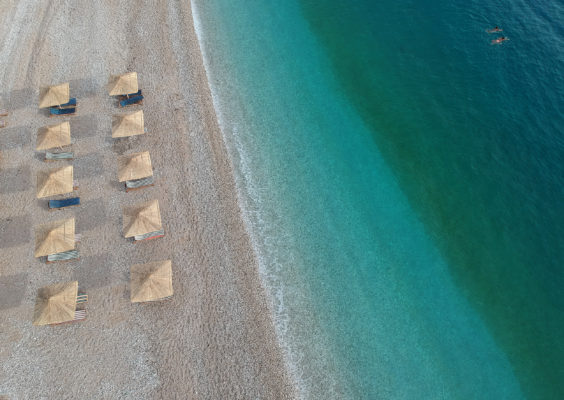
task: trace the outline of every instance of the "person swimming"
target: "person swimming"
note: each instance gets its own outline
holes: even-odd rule
[[[491,41],[491,44],[500,44],[505,41],[508,40],[510,40],[506,37],[502,36],[498,38]]]
[[[500,32],[503,30],[497,26],[496,26],[492,29],[487,30],[488,33],[495,33]]]

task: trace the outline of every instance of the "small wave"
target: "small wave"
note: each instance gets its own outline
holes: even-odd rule
[[[268,242],[277,242],[279,238],[273,241],[269,236],[268,231],[271,224],[265,220],[261,208],[262,203],[261,194],[264,190],[254,177],[249,155],[240,133],[242,129],[238,124],[226,117],[227,113],[218,94],[219,90],[215,85],[210,66],[209,57],[205,43],[205,33],[202,27],[201,18],[196,1],[192,1],[191,5],[195,31],[199,42],[207,78],[210,89],[218,123],[233,167],[238,202],[241,208],[242,217],[258,262],[259,274],[264,288],[267,294],[269,306],[275,330],[283,355],[287,369],[294,384],[297,389],[300,398],[308,398],[308,386],[301,367],[303,361],[294,347],[295,339],[291,337],[289,327],[291,319],[286,306],[287,289],[282,281],[279,272],[284,267],[276,258],[276,252],[273,245]]]

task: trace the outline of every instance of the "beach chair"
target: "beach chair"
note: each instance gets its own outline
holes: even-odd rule
[[[119,101],[119,106],[122,107],[126,107],[128,106],[142,104],[144,97],[141,95],[137,96],[135,96],[127,98],[123,100]]]
[[[82,304],[87,302],[88,300],[88,295],[84,294],[80,294],[76,296],[78,297],[77,298],[76,303],[78,304]]]
[[[149,240],[157,238],[164,237],[165,233],[164,230],[158,230],[160,231],[156,231],[141,235],[135,235],[134,238],[134,242],[137,243],[137,242]]]
[[[69,102],[64,104],[59,105],[58,108],[72,108],[77,106],[77,103],[76,98],[70,98]]]
[[[140,89],[135,93],[134,93],[123,95],[119,95],[118,94],[117,99],[121,101],[122,100],[127,99],[134,96],[138,96],[142,95],[142,90]]]
[[[50,324],[50,326],[55,326],[72,323],[74,322],[78,322],[86,320],[87,315],[86,310],[75,310],[74,319],[72,320],[59,323]]]
[[[59,200],[49,200],[48,205],[49,211],[53,210],[62,209],[67,207],[78,206],[80,205],[80,198],[78,197],[73,197],[75,198],[71,198]]]
[[[126,192],[143,188],[145,187],[154,186],[154,182],[153,175],[149,177],[143,178],[135,180],[129,180],[125,182],[125,188]]]
[[[66,152],[56,153],[46,152],[45,155],[45,159],[44,159],[46,162],[64,160],[70,160],[74,159],[74,153],[72,152]]]
[[[82,240],[81,239],[82,235],[80,234],[75,234],[75,242],[78,243]]]
[[[79,188],[79,184],[77,180],[73,180],[73,190],[78,190]]]
[[[76,113],[76,107],[68,108],[64,108],[52,107],[48,109],[50,112],[49,117],[60,115],[72,115]]]
[[[87,316],[86,310],[76,310],[75,312],[75,316],[73,320],[68,322],[75,322],[85,320]]]
[[[74,260],[78,260],[79,258],[79,254],[78,250],[71,250],[69,251],[63,252],[50,255],[47,256],[47,262],[48,264],[56,262],[61,262]]]

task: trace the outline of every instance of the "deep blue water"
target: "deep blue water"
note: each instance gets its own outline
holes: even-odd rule
[[[454,1],[441,3],[328,0],[324,1],[208,0],[196,2],[199,31],[215,101],[227,144],[233,159],[242,206],[260,259],[262,275],[272,297],[277,327],[293,376],[304,398],[429,399],[564,399],[564,243],[564,113],[564,4],[546,1]],[[502,45],[489,44],[495,36],[484,31],[498,24],[510,40]]]

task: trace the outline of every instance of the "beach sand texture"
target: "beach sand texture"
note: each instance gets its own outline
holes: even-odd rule
[[[9,113],[7,126],[0,133],[0,395],[13,399],[52,398],[139,399],[283,399],[296,397],[276,339],[265,293],[258,275],[256,260],[240,214],[230,162],[219,129],[194,28],[189,1],[138,2],[134,1],[61,1],[3,0],[0,10],[0,94]],[[53,327],[34,327],[31,322],[37,289],[43,286],[78,279],[80,291],[88,293],[87,321]],[[34,230],[39,224],[75,216],[77,233],[82,234],[79,261],[50,264],[34,257]],[[132,264],[172,259],[174,297],[158,303],[130,304],[129,269]],[[72,164],[82,205],[67,210],[48,212],[45,199],[35,199],[37,171]],[[122,207],[158,199],[166,237],[136,244],[122,237]],[[42,126],[70,120],[75,161],[46,163],[35,149],[37,130]],[[127,193],[118,181],[118,156],[149,150],[154,170],[155,186]],[[77,116],[48,118],[46,111],[38,108],[39,86],[67,82],[78,103]],[[145,99],[143,106],[119,109],[106,90],[109,75],[137,70]],[[143,108],[147,134],[121,139],[111,139],[111,114],[130,112]]]

